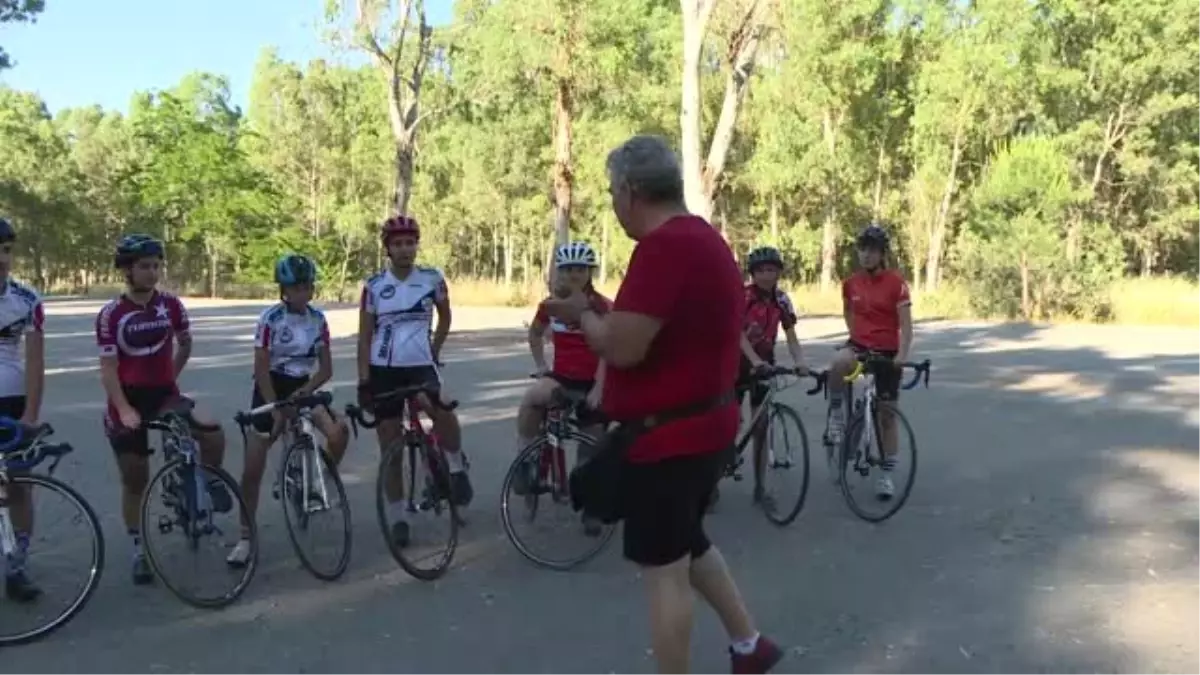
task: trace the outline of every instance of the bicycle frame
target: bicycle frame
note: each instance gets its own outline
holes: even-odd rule
[[[305,407],[297,410],[295,416],[290,420],[283,433],[286,448],[302,443],[307,451],[300,453],[301,463],[300,489],[305,512],[310,512],[312,508],[308,499],[308,494],[315,478],[320,504],[329,505],[328,490],[326,485],[324,464],[318,456],[314,424],[312,420],[312,407]]]

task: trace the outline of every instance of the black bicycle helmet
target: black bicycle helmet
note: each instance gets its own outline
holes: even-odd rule
[[[876,223],[871,223],[860,232],[856,239],[856,247],[861,248],[873,248],[883,251],[888,251],[890,244],[890,239],[888,233],[883,227]]]
[[[164,258],[164,247],[161,241],[145,234],[130,234],[122,237],[116,247],[114,257],[115,268],[127,268],[140,259],[151,257]]]
[[[784,266],[783,260],[779,250],[773,247],[760,247],[751,251],[748,257],[747,264],[747,269],[752,273],[759,265],[766,264],[773,264],[777,266],[782,270]]]
[[[275,281],[282,286],[291,286],[301,284],[310,284],[315,282],[317,277],[317,269],[315,263],[308,257],[298,254],[287,254],[277,261],[274,274]]]
[[[0,218],[0,243],[10,243],[15,242],[16,238],[15,230],[11,222],[4,218]]]

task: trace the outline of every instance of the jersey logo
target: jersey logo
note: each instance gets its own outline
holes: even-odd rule
[[[386,285],[380,293],[380,298],[386,300],[391,298],[395,296],[396,292],[396,287],[393,285]]]
[[[279,342],[282,344],[287,344],[291,342],[294,338],[292,331],[286,326],[281,328],[278,334],[279,338]]]
[[[117,327],[117,341],[121,351],[130,356],[149,356],[161,350],[170,336],[170,322],[167,309],[162,303],[155,307],[153,315],[144,310],[127,313],[119,319]]]
[[[422,310],[429,311],[433,305],[433,300],[430,296],[426,296],[422,298],[421,302]]]

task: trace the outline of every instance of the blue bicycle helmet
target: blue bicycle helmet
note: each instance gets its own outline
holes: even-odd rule
[[[4,218],[0,218],[0,243],[10,243],[15,242],[16,238],[15,230],[11,222]]]
[[[114,264],[116,268],[122,268],[129,267],[140,259],[152,257],[163,258],[165,253],[163,243],[159,240],[144,234],[130,234],[121,238],[116,247],[114,254]]]
[[[275,281],[281,286],[292,286],[300,284],[310,284],[316,282],[317,270],[315,263],[308,257],[297,254],[289,254],[280,258],[276,263],[274,275]]]

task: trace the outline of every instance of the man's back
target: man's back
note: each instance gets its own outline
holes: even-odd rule
[[[671,219],[643,238],[635,249],[627,275],[612,309],[647,315],[663,321],[643,363],[628,369],[609,368],[604,394],[604,408],[611,417],[629,420],[707,401],[733,389],[739,364],[742,308],[744,294],[740,272],[727,245],[717,232],[700,217],[686,216]],[[632,461],[655,461],[669,457],[720,451],[733,443],[738,424],[737,405],[731,403],[713,411],[667,424],[644,435],[631,450]]]

